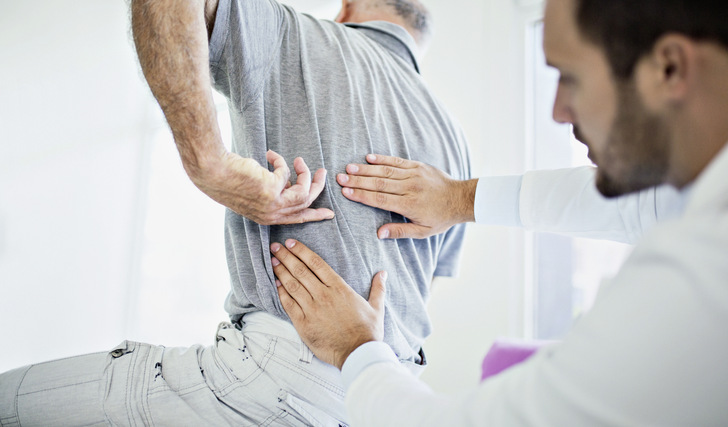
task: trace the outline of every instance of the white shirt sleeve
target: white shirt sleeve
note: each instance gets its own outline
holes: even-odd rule
[[[675,426],[692,425],[724,425],[728,417],[728,371],[725,360],[728,349],[725,326],[728,316],[728,265],[725,261],[725,248],[728,243],[728,221],[713,216],[692,221],[671,222],[656,227],[635,249],[617,276],[603,286],[592,310],[581,318],[563,342],[544,348],[527,361],[487,380],[478,387],[457,398],[439,395],[395,362],[370,363],[351,381],[346,398],[347,412],[352,426],[562,426],[645,425]]]
[[[596,190],[594,168],[590,167],[542,171],[531,171],[522,176],[480,178],[476,189],[475,206],[476,223],[495,225],[523,226],[526,230],[555,233],[576,237],[598,238],[626,243],[634,243],[650,228],[660,221],[677,217],[683,210],[685,197],[673,187],[663,186],[612,199],[605,198]]]
[[[400,363],[393,351],[388,345],[382,342],[374,341],[363,344],[353,352],[349,355],[342,367],[342,382],[347,389],[359,375],[364,370],[371,365],[377,363],[385,363],[390,362],[399,365]]]

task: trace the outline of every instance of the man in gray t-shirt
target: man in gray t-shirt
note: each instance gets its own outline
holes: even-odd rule
[[[390,22],[378,21],[343,25],[297,13],[289,7],[269,0],[220,0],[210,43],[211,73],[215,88],[228,98],[233,131],[233,151],[264,164],[267,150],[273,150],[289,161],[300,155],[311,166],[341,173],[349,162],[360,162],[367,153],[379,153],[415,159],[439,167],[458,180],[470,178],[468,153],[462,131],[428,90],[419,73],[416,41],[403,27]],[[226,244],[232,287],[225,306],[235,322],[248,312],[262,310],[287,319],[278,299],[268,248],[272,242],[292,238],[300,240],[322,256],[360,295],[368,296],[371,278],[378,270],[390,271],[385,319],[385,341],[392,346],[401,360],[420,363],[419,352],[431,329],[425,306],[433,276],[452,276],[455,272],[464,230],[460,225],[443,234],[420,240],[378,240],[375,231],[383,223],[405,221],[401,216],[345,200],[332,172],[328,177],[327,185],[313,205],[334,210],[335,219],[300,225],[262,226],[229,210],[226,216]]]
[[[468,154],[461,131],[426,88],[418,73],[417,52],[426,38],[426,15],[416,0],[344,0],[338,23],[316,20],[270,0],[132,0],[132,27],[142,70],[168,121],[188,175],[201,190],[230,209],[226,216],[226,241],[232,288],[225,306],[234,322],[219,325],[214,345],[176,348],[126,341],[108,351],[22,367],[0,375],[0,423],[42,425],[345,425],[344,392],[340,370],[313,357],[287,318],[278,299],[269,249],[271,243],[294,237],[318,252],[360,294],[367,297],[373,272],[386,270],[391,273],[386,301],[385,338],[405,365],[423,364],[421,346],[431,329],[425,308],[432,276],[454,274],[464,229],[459,225],[440,235],[420,240],[378,240],[375,231],[380,225],[405,218],[346,200],[332,175],[325,179],[323,168],[342,173],[346,165],[374,152],[415,159],[434,165],[460,180],[469,178]],[[227,152],[221,142],[209,80],[228,97],[234,132],[234,153]],[[301,158],[293,161],[297,181],[288,187],[288,162],[298,155],[320,170],[313,177]],[[261,165],[271,162],[273,171]]]

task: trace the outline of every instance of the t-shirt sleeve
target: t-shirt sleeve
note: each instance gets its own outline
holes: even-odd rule
[[[466,224],[459,224],[452,227],[443,234],[443,239],[441,248],[438,259],[437,266],[434,273],[434,277],[455,277],[458,275],[462,250],[466,227]]]
[[[272,0],[219,0],[213,32],[209,41],[211,79],[215,89],[227,97],[241,111],[261,93],[270,69],[277,59],[280,52],[281,41],[288,29],[291,15],[282,5]]]

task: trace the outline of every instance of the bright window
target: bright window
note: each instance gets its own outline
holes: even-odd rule
[[[548,234],[528,233],[527,237],[526,264],[528,269],[526,281],[526,307],[532,307],[532,311],[528,314],[526,335],[541,339],[559,339],[570,329],[575,319],[592,305],[601,281],[613,275],[629,252],[630,247],[623,244],[585,239],[577,239]],[[590,164],[583,145],[574,139],[570,125],[561,125],[554,122],[551,115],[558,77],[557,71],[546,66],[542,47],[543,25],[540,20],[533,23],[527,38],[527,110],[527,137],[526,164],[528,169],[551,169]]]

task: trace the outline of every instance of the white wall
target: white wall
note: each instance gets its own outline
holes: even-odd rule
[[[5,2],[0,19],[0,314],[0,370],[52,358],[109,348],[127,337],[171,346],[210,341],[217,322],[224,319],[222,303],[227,285],[224,269],[221,209],[196,190],[184,176],[167,133],[149,112],[156,108],[139,76],[128,32],[126,3],[122,0],[41,0],[34,2]],[[422,68],[425,79],[461,122],[470,139],[475,174],[509,174],[523,171],[524,111],[522,10],[511,0],[425,1],[435,15],[436,37]],[[470,226],[460,277],[437,281],[431,308],[435,331],[426,348],[431,365],[423,377],[438,391],[457,392],[478,382],[481,359],[495,337],[522,333],[523,237],[520,231]],[[175,288],[178,277],[197,277],[200,263],[217,272],[199,280],[199,287]],[[320,0],[307,3],[313,12],[334,16],[339,0]],[[180,214],[175,223],[152,214],[161,205]],[[149,171],[170,170],[162,180]],[[291,2],[305,8],[306,1]]]
[[[3,3],[0,19],[0,266],[0,369],[56,357],[107,348],[120,342],[129,305],[127,290],[133,267],[133,250],[137,248],[136,234],[140,224],[140,191],[143,187],[143,146],[146,136],[144,119],[150,104],[138,74],[127,38],[127,14],[124,2],[90,0],[48,1]]]
[[[423,65],[423,75],[435,92],[459,119],[469,138],[475,175],[500,175],[521,173],[524,169],[525,114],[524,69],[525,26],[527,21],[540,12],[539,6],[520,6],[516,0],[492,0],[484,1],[450,0],[446,2],[432,0],[427,3],[435,19],[435,38]],[[425,347],[431,365],[422,376],[435,390],[455,394],[478,383],[482,359],[495,338],[504,336],[521,337],[523,333],[524,241],[523,231],[470,224],[467,235],[462,270],[456,279],[437,279],[430,308],[435,331]]]

